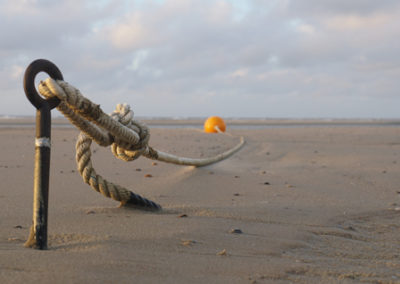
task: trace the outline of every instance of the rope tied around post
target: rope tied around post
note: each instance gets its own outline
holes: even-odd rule
[[[148,158],[170,163],[200,167],[204,166],[223,160],[238,151],[244,144],[244,140],[241,136],[239,144],[227,151],[213,157],[201,159],[194,159],[172,155],[157,150],[149,146],[150,132],[146,125],[133,119],[133,112],[128,104],[119,104],[114,112],[110,115],[105,114],[100,107],[83,96],[78,89],[64,81],[62,74],[56,65],[45,59],[34,60],[27,68],[24,77],[24,90],[27,98],[37,110],[36,117],[35,162],[34,179],[33,220],[29,237],[24,246],[42,249],[47,249],[48,201],[51,140],[51,110],[56,107],[71,123],[81,130],[76,143],[76,154],[77,168],[84,181],[97,191],[108,197],[121,202],[121,205],[129,205],[143,209],[158,210],[162,207],[154,202],[138,195],[123,187],[108,181],[98,174],[96,172],[92,165],[90,148],[93,141],[104,147],[111,146],[111,151],[116,157],[125,161],[132,161],[143,155]],[[39,86],[40,96],[36,90],[34,82],[36,75],[41,72],[46,72],[51,78],[41,82]]]
[[[78,166],[78,170],[86,184],[88,184],[95,190],[101,193],[105,196],[121,202],[121,205],[132,205],[138,207],[156,210],[161,209],[161,206],[154,202],[140,196],[123,187],[110,182],[98,175],[92,166],[90,146],[93,141],[104,147],[111,146],[111,150],[115,157],[125,161],[132,161],[138,158],[142,155],[150,159],[177,164],[194,166],[198,167],[208,165],[223,160],[238,151],[244,144],[244,139],[241,137],[240,143],[231,149],[214,157],[202,159],[196,159],[180,157],[159,151],[149,146],[150,132],[147,126],[133,118],[134,114],[129,105],[125,104],[118,104],[115,111],[110,115],[105,114],[100,107],[82,95],[80,91],[63,80],[56,80],[49,78],[39,84],[39,91],[46,99],[58,98],[60,102],[57,108],[71,123],[81,130],[76,145],[76,159]]]

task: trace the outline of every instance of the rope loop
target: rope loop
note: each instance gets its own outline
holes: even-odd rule
[[[133,119],[134,114],[128,104],[118,104],[115,110],[110,116],[106,114],[101,110],[100,105],[95,104],[81,94],[79,90],[75,88],[63,81],[57,81],[49,78],[39,84],[39,90],[45,98],[58,97],[63,103],[63,108],[59,110],[64,113],[63,109],[66,108],[74,112],[75,116],[71,117],[66,115],[80,130],[88,135],[101,146],[106,146],[111,145],[112,153],[118,158],[127,161],[131,161],[137,159],[141,155],[149,151],[148,143],[150,138],[150,133],[148,128],[143,124]],[[95,125],[101,128],[103,133],[94,136],[88,133],[90,128],[94,128]],[[108,136],[109,145],[105,145],[101,141],[104,135]],[[89,120],[90,124],[80,122],[85,119]],[[78,120],[76,116],[80,117]]]

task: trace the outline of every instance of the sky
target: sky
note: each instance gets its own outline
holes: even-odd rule
[[[125,1],[107,0],[0,0],[0,115],[35,115],[35,109],[25,97],[22,86],[25,69],[34,59],[45,58],[56,64],[63,74],[64,80],[76,87],[88,98],[101,106],[106,113],[112,112],[118,103],[128,103],[139,117],[206,117],[212,115],[228,117],[291,118],[400,118],[400,1],[394,0],[170,0]],[[44,80],[48,75],[40,73],[36,81]],[[58,116],[57,110],[52,110],[53,116]]]

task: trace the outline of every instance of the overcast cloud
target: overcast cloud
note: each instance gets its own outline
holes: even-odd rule
[[[0,115],[34,115],[34,109],[24,96],[22,85],[24,69],[36,58],[50,59],[60,68],[66,81],[79,88],[82,93],[101,106],[107,112],[111,112],[117,103],[124,102],[130,104],[138,116],[201,116],[218,115],[226,117],[331,117],[400,118],[400,1],[396,0],[264,0],[244,1],[172,0],[158,1],[76,0],[0,0]]]

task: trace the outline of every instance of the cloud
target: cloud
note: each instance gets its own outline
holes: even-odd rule
[[[347,116],[399,116],[392,107],[398,100],[400,61],[398,54],[400,43],[400,5],[398,1],[340,0],[319,1],[315,0],[301,1],[288,0],[262,1],[196,0],[132,1],[102,0],[54,0],[7,1],[0,1],[0,32],[2,39],[0,46],[0,85],[5,103],[0,106],[0,114],[20,114],[33,113],[32,108],[22,94],[22,74],[27,65],[36,58],[47,58],[57,64],[64,74],[64,78],[110,113],[118,102],[126,102],[137,108],[136,114],[154,116],[202,116],[214,114],[229,116],[274,116],[283,117],[326,116],[330,117]],[[379,110],[370,112],[372,104]]]
[[[315,0],[309,0],[299,1],[291,0],[290,6],[289,8],[292,13],[306,15],[312,17],[321,17],[340,14],[344,14],[371,15],[371,14],[390,11],[391,9],[399,7],[399,2],[395,0],[384,0],[380,1],[370,0],[354,0],[350,1],[344,0],[327,0],[323,1]]]

